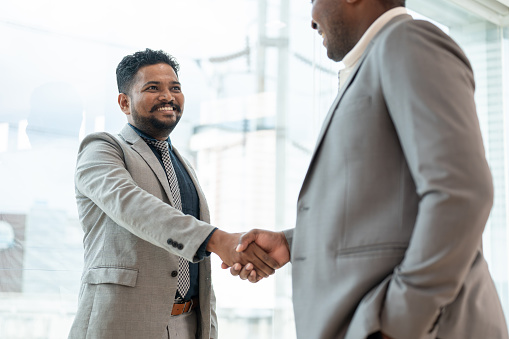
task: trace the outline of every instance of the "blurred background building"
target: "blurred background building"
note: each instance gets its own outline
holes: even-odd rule
[[[210,205],[213,224],[230,231],[241,232],[255,227],[280,230],[294,226],[297,196],[323,119],[337,92],[337,74],[342,65],[328,60],[321,39],[310,27],[310,1],[269,0],[155,0],[146,4],[136,1],[2,0],[0,4],[0,197],[0,338],[12,339],[45,338],[66,338],[76,310],[83,261],[82,236],[75,205],[73,175],[78,145],[83,136],[94,131],[118,132],[127,120],[117,105],[115,68],[123,56],[145,48],[162,49],[177,57],[181,64],[180,78],[186,98],[184,116],[171,137],[174,144],[193,162]],[[407,0],[407,6],[415,17],[432,21],[453,37],[465,50],[473,65],[477,86],[476,101],[488,158],[494,176],[495,202],[484,236],[484,249],[507,317],[509,313],[509,238],[507,188],[508,171],[509,57],[509,0]],[[221,271],[219,257],[213,256],[213,282],[217,294],[220,338],[295,338],[292,304],[290,264],[271,277],[255,285],[231,278],[228,271]]]

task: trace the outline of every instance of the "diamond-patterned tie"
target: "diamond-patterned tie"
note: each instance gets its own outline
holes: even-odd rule
[[[168,142],[164,141],[156,141],[143,138],[146,142],[153,145],[158,150],[161,155],[164,166],[175,206],[178,210],[182,211],[182,207],[180,191],[176,174],[170,158],[168,146]],[[179,270],[177,285],[177,290],[180,294],[183,299],[188,291],[190,286],[190,282],[189,261],[179,256]]]

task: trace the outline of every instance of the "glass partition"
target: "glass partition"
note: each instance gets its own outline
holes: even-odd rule
[[[83,263],[82,232],[75,205],[73,175],[79,141],[88,133],[96,131],[118,132],[127,121],[118,107],[115,68],[123,56],[145,48],[162,49],[177,57],[181,65],[180,79],[186,100],[184,116],[171,136],[173,143],[195,166],[211,210],[212,223],[228,231],[241,232],[255,227],[278,230],[294,227],[297,196],[323,119],[337,92],[337,74],[341,65],[328,60],[321,38],[310,27],[310,3],[306,1],[229,0],[155,1],[149,5],[134,1],[91,1],[85,2],[20,0],[0,3],[0,72],[4,81],[0,82],[0,308],[0,338],[66,338],[75,313]],[[507,56],[508,48],[507,31],[444,1],[407,1],[414,15],[437,22],[462,45],[473,63],[477,84],[477,103],[489,161],[494,175],[496,194],[495,205],[484,237],[486,254],[505,309],[509,308],[508,279],[505,134],[508,90]],[[290,265],[268,279],[255,285],[230,277],[229,272],[221,270],[219,258],[213,254],[213,282],[216,293],[221,338],[295,338],[292,304]]]

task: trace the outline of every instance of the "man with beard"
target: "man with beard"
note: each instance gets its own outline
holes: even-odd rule
[[[481,136],[474,100],[474,80],[470,63],[458,45],[442,31],[428,21],[414,20],[406,12],[404,0],[314,0],[312,6],[312,26],[322,37],[330,59],[344,62],[346,68],[340,72],[340,90],[325,120],[298,199],[296,228],[280,233],[256,230],[243,236],[239,250],[254,240],[283,265],[291,259],[294,309],[298,338],[307,339],[345,338],[349,339],[376,338],[415,339],[476,338],[507,339],[507,328],[499,299],[482,252],[482,235],[493,201],[493,187]],[[256,282],[256,274],[250,275],[248,267],[234,265],[232,273]]]
[[[218,338],[214,294],[211,283],[210,252],[214,252],[224,261],[229,263],[253,261],[258,273],[267,278],[278,265],[257,246],[250,247],[247,253],[240,255],[234,250],[241,234],[230,234],[209,225],[209,213],[206,201],[195,174],[190,165],[171,143],[169,136],[182,116],[184,105],[184,98],[178,76],[179,65],[174,58],[163,52],[146,49],[123,58],[117,68],[118,104],[129,122],[117,136],[106,133],[94,133],[86,137],[80,146],[75,176],[76,195],[80,221],[84,231],[85,262],[77,314],[68,338],[120,339],[133,338]]]

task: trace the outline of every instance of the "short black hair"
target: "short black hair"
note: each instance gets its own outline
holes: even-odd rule
[[[131,55],[125,56],[118,65],[116,71],[117,84],[119,92],[127,94],[130,90],[135,76],[139,69],[144,66],[165,63],[172,67],[178,78],[178,71],[180,70],[180,66],[174,57],[161,50],[155,51],[147,48],[143,51],[139,51]]]

